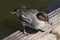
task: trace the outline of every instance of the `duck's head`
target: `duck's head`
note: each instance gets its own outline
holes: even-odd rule
[[[17,13],[24,14],[25,10],[26,12],[26,7],[24,6],[19,7],[21,8],[17,8],[12,11],[9,12],[13,14],[13,15]]]

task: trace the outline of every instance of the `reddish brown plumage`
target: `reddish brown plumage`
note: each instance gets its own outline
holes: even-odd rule
[[[40,10],[40,14],[41,13],[45,16],[38,16],[36,17],[40,20],[48,21],[48,14],[45,12],[41,12]]]

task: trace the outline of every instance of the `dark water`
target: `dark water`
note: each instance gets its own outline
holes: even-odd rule
[[[51,2],[52,4],[48,6],[45,10],[46,12],[50,12],[60,7],[60,0],[51,0]]]

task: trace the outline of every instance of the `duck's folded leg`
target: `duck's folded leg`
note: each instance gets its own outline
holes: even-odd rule
[[[44,32],[46,31],[40,29],[37,31]]]

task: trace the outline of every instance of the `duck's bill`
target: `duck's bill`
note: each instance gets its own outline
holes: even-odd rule
[[[16,12],[14,12],[10,11],[10,13],[14,15]]]

